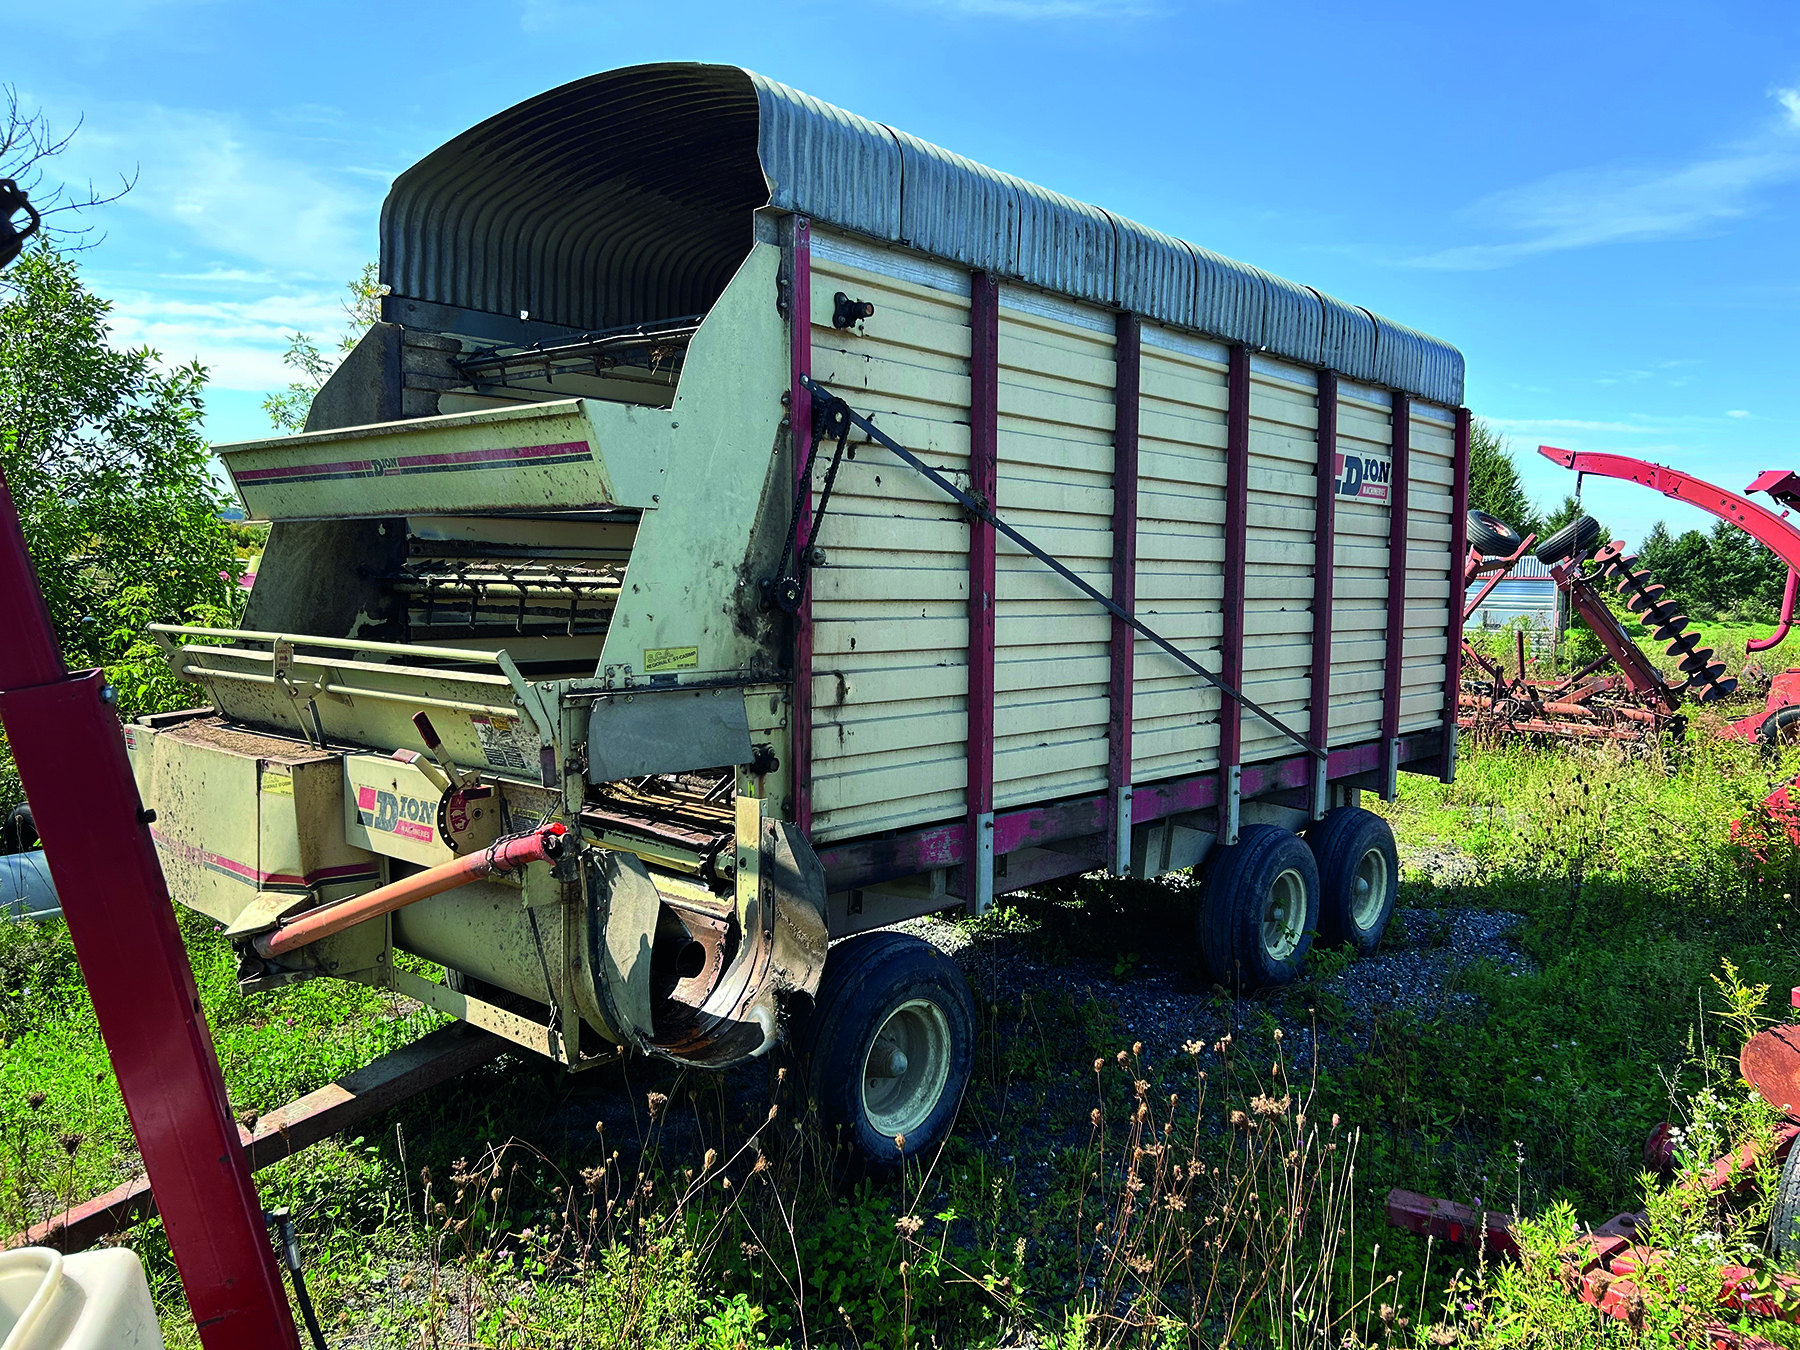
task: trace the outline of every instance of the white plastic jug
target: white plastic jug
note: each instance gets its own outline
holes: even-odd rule
[[[0,1350],[162,1350],[163,1343],[143,1267],[133,1252],[117,1248],[65,1256],[49,1248],[33,1247],[0,1252]]]

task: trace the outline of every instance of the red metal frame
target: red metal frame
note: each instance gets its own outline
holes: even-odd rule
[[[1250,401],[1250,352],[1246,346],[1233,346],[1230,351],[1228,376],[1226,483],[1221,652],[1223,681],[1233,689],[1243,689],[1244,624],[1246,608],[1247,510]],[[1221,815],[1220,842],[1236,843],[1242,752],[1242,708],[1236,701],[1222,694],[1220,703],[1219,778],[1224,787],[1219,796]]]
[[[811,373],[811,299],[810,220],[803,216],[792,217],[791,271],[789,293],[790,337],[790,383],[788,393],[792,451],[794,455],[797,484],[804,484],[812,430],[811,397],[802,380]],[[793,820],[803,834],[810,832],[812,812],[811,786],[813,635],[810,586],[805,587],[795,617],[795,643],[790,725],[790,748]],[[794,538],[810,542],[812,505],[810,491],[796,493],[800,504]]]
[[[102,672],[67,672],[29,560],[12,499],[0,477],[0,692],[0,716],[34,812],[58,894],[200,1337],[207,1350],[249,1350],[298,1344],[280,1275],[175,917]]]
[[[983,847],[982,830],[991,830],[994,784],[996,600],[996,532],[991,523],[971,518],[969,544],[967,743],[967,825],[971,847],[968,855],[974,873],[965,894],[979,909],[991,899],[993,846]],[[989,273],[973,273],[971,281],[970,493],[993,509],[997,505],[998,473],[998,380],[999,282]]]
[[[1311,744],[1320,749],[1329,750],[1331,665],[1335,596],[1335,518],[1337,471],[1338,373],[1324,369],[1318,375],[1317,417],[1318,477],[1316,507],[1312,650],[1309,729]],[[1321,813],[1326,804],[1326,765],[1320,762],[1315,769],[1314,815]]]
[[[1539,454],[1580,474],[1591,474],[1633,482],[1698,507],[1743,529],[1782,558],[1791,570],[1800,569],[1800,531],[1778,514],[1756,502],[1688,474],[1625,455],[1578,452],[1540,445]],[[1768,491],[1773,479],[1776,485],[1789,476],[1778,471],[1760,476],[1749,490]]]
[[[1797,595],[1800,591],[1800,573],[1790,567],[1787,574],[1778,625],[1774,633],[1765,638],[1746,640],[1746,653],[1753,653],[1767,650],[1779,645],[1789,634],[1794,617]]]
[[[961,821],[882,838],[826,845],[817,850],[832,893],[876,884],[966,862],[968,831]],[[1112,799],[1107,793],[995,814],[995,853],[1103,836]],[[1183,813],[1217,808],[1221,804],[1220,775],[1207,773],[1133,789],[1133,819],[1140,824]],[[1244,797],[1308,788],[1315,759],[1310,753],[1242,767],[1241,790]],[[1330,782],[1375,773],[1384,761],[1384,749],[1374,741],[1331,751],[1325,772]],[[1440,753],[1440,731],[1435,728],[1401,738],[1402,763],[1432,760]],[[1071,854],[1072,871],[1091,871],[1093,863]],[[1020,884],[1009,871],[1008,885]]]
[[[1390,801],[1396,792],[1399,761],[1397,749],[1402,691],[1407,592],[1411,400],[1397,390],[1391,394],[1391,475],[1389,489],[1390,520],[1387,617],[1382,724],[1382,739],[1385,752],[1381,797]]]
[[[1115,421],[1113,486],[1114,490],[1112,595],[1129,613],[1135,613],[1135,587],[1138,511],[1138,446],[1141,373],[1141,320],[1133,313],[1118,314],[1115,350]],[[1109,781],[1113,806],[1107,825],[1107,860],[1112,870],[1122,875],[1128,868],[1134,705],[1135,629],[1114,615],[1110,641]]]
[[[1445,703],[1443,718],[1444,745],[1438,777],[1446,783],[1453,780],[1457,753],[1464,620],[1469,609],[1462,602],[1466,597],[1466,583],[1457,584],[1463,573],[1458,564],[1468,556],[1467,515],[1470,480],[1470,453],[1471,415],[1469,408],[1459,407],[1455,414],[1453,462],[1451,566],[1450,578],[1449,629],[1446,646]]]

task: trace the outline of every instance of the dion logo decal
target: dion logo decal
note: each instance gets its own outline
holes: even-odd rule
[[[402,837],[428,842],[435,838],[436,803],[426,803],[420,799],[361,785],[357,790],[358,818],[364,827],[395,834]]]

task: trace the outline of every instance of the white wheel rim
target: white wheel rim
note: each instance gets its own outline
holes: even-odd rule
[[[1357,866],[1352,882],[1351,913],[1358,930],[1366,932],[1378,921],[1387,898],[1390,882],[1389,866],[1384,852],[1379,848],[1370,848],[1363,856]]]
[[[914,1136],[927,1121],[940,1101],[949,1078],[951,1034],[945,1014],[936,1004],[922,999],[907,1002],[892,1012],[876,1033],[862,1067],[862,1104],[865,1115],[875,1132],[887,1138]]]
[[[1303,937],[1308,905],[1305,879],[1297,869],[1286,869],[1276,877],[1265,899],[1261,924],[1262,944],[1266,955],[1273,962],[1280,963],[1289,960],[1298,948]]]

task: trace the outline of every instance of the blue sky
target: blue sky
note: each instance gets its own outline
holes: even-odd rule
[[[1516,3],[1505,6],[1126,0],[870,0],[866,3],[628,3],[241,4],[217,0],[96,0],[60,5],[1,0],[0,78],[62,125],[86,122],[60,171],[102,182],[136,171],[137,189],[100,215],[107,237],[86,258],[91,284],[118,302],[118,335],[213,368],[208,428],[219,441],[263,433],[261,394],[282,384],[283,331],[338,332],[343,283],[376,254],[377,210],[391,177],[449,137],[514,102],[583,74],[644,60],[695,59],[737,63],[990,164],[1366,306],[1456,343],[1468,357],[1468,404],[1509,435],[1536,497],[1559,499],[1573,477],[1536,459],[1538,443],[1640,454],[1741,489],[1762,467],[1800,467],[1794,404],[1800,288],[1800,12],[1790,4]],[[1683,527],[1709,519],[1635,487],[1589,483],[1585,501],[1616,532],[1634,539],[1659,516]]]

